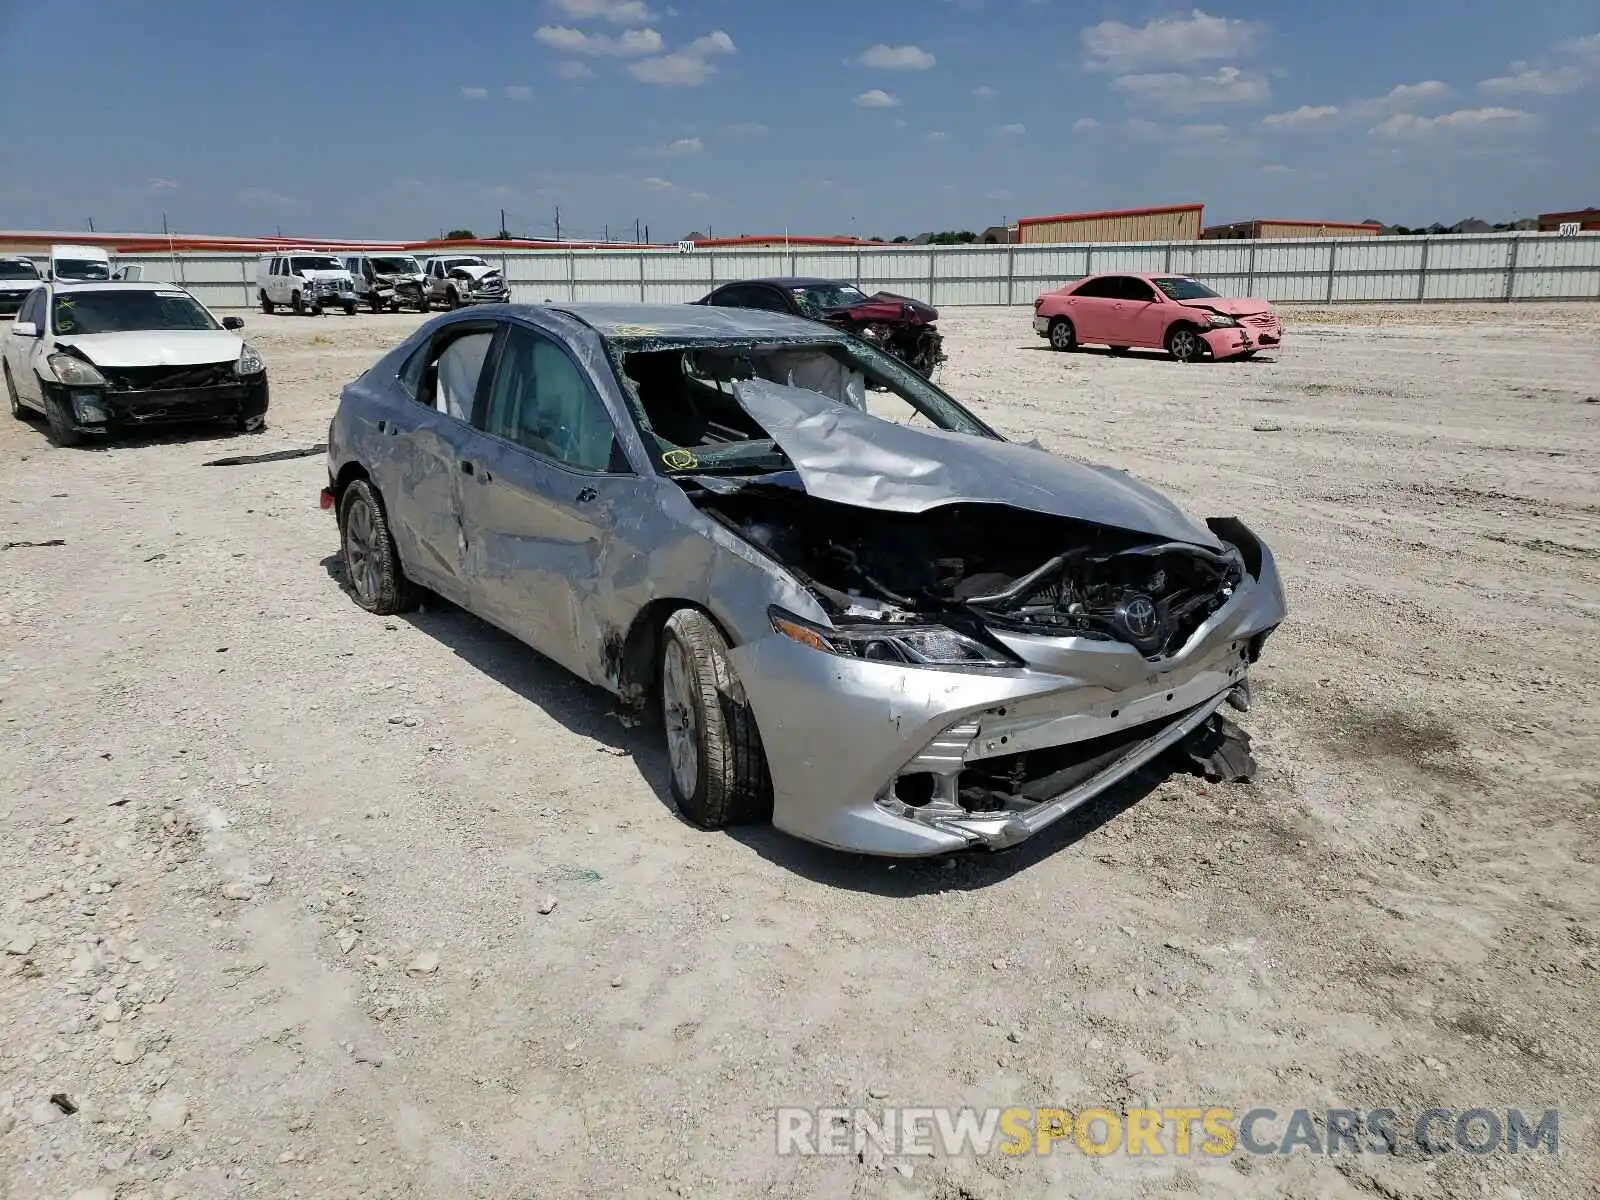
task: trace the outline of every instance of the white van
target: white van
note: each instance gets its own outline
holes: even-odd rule
[[[113,276],[110,257],[107,251],[100,247],[84,245],[58,244],[50,247],[49,276],[51,280],[63,282],[100,282],[112,280]]]
[[[338,305],[348,315],[355,315],[358,299],[351,274],[339,258],[325,252],[295,249],[262,256],[258,263],[258,300],[264,313],[271,314],[278,305],[285,305],[297,313],[320,314],[327,305]]]

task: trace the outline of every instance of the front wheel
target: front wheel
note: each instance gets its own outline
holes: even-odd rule
[[[672,614],[663,631],[660,679],[661,698],[674,799],[683,815],[700,828],[713,829],[767,819],[771,810],[771,786],[758,729],[743,688],[728,657],[727,643],[714,623],[701,611],[685,608]]]
[[[1205,354],[1205,344],[1198,330],[1189,325],[1178,325],[1169,331],[1166,340],[1166,349],[1174,360],[1184,363],[1192,363],[1200,360]]]
[[[445,304],[447,310],[456,310],[460,305],[459,294],[453,287],[446,291]]]
[[[1063,316],[1052,320],[1048,328],[1048,339],[1051,349],[1062,352],[1069,352],[1077,349],[1077,339],[1075,329],[1071,321]]]
[[[45,410],[50,440],[59,447],[71,447],[81,445],[85,439],[85,435],[76,428],[71,414],[64,401],[45,395]]]
[[[348,484],[340,500],[339,513],[342,559],[356,602],[367,611],[380,615],[390,615],[416,607],[415,589],[405,577],[378,492],[368,480],[358,479]]]
[[[305,303],[301,292],[297,290],[292,293],[291,298],[291,307],[293,312],[297,315],[304,315],[305,311]]]
[[[384,312],[391,306],[374,293],[369,298],[371,310],[374,314],[379,314]]]

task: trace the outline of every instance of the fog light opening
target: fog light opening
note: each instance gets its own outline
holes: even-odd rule
[[[896,776],[893,789],[895,797],[908,807],[921,808],[930,803],[937,790],[936,776],[930,772],[911,772]]]

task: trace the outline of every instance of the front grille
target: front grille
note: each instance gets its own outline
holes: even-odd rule
[[[167,365],[151,367],[102,367],[98,369],[108,382],[109,390],[115,392],[142,391],[178,391],[235,384],[239,382],[233,371],[234,360],[219,363],[175,366]]]

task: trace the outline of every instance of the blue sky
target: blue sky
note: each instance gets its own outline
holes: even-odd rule
[[[1201,6],[1044,0],[532,0],[283,0],[271,6],[207,0],[79,0],[69,5],[0,0],[0,72],[11,98],[0,131],[0,228],[159,230],[163,210],[179,232],[424,238],[456,225],[492,234],[503,206],[513,232],[549,236],[560,204],[564,233],[589,238],[647,223],[656,241],[696,232],[891,235],[982,226],[1020,215],[1204,201],[1207,222],[1269,216],[1421,223],[1475,216],[1496,220],[1600,203],[1600,0],[1347,0],[1339,5],[1206,0]]]

